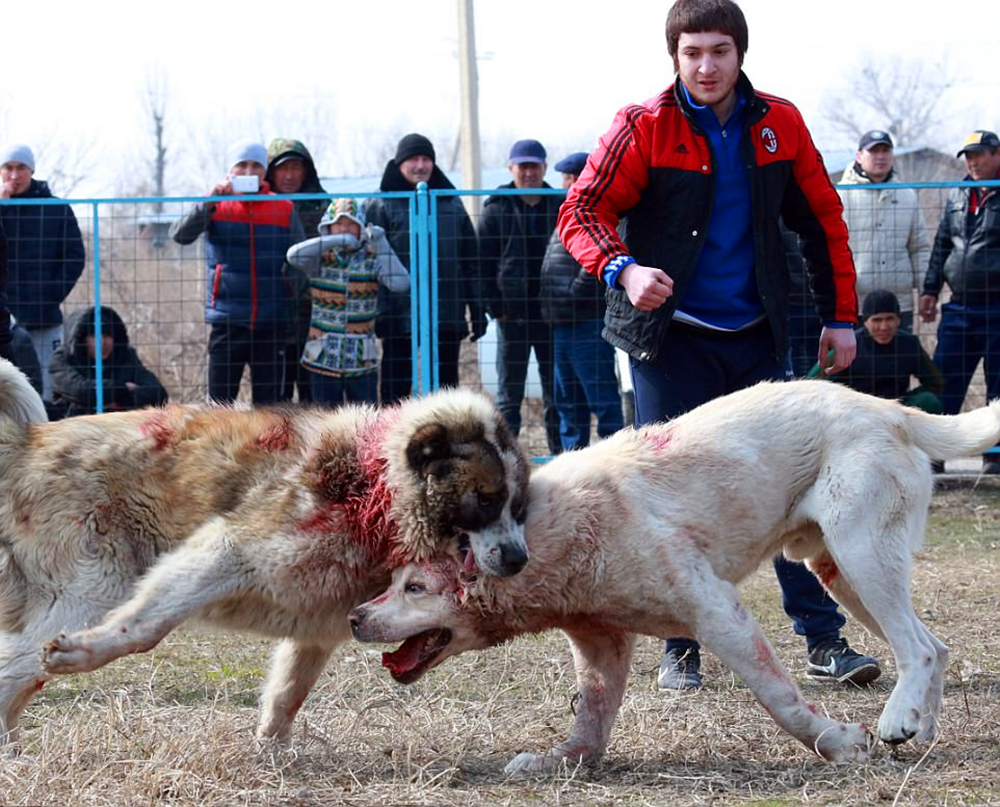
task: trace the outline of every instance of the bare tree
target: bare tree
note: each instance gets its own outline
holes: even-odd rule
[[[167,148],[165,140],[167,103],[169,95],[169,90],[166,78],[162,70],[146,72],[145,109],[149,119],[149,133],[152,139],[152,157],[146,159],[147,166],[151,169],[154,195],[161,197],[165,195],[165,178],[167,162]],[[157,213],[162,209],[162,204],[157,204]]]
[[[825,94],[823,102],[823,118],[831,132],[854,142],[867,130],[883,127],[891,133],[897,147],[923,145],[942,146],[942,117],[938,110],[948,91],[958,81],[945,62],[914,58],[904,59],[892,55],[878,56],[868,54],[846,77],[847,89]]]

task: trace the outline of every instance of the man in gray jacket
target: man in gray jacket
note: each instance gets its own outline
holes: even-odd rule
[[[898,186],[899,179],[894,166],[893,142],[887,131],[871,130],[864,134],[859,143],[855,163],[844,171],[839,184],[853,186],[848,189],[840,188],[839,192],[844,208],[843,216],[849,231],[849,242],[857,274],[856,290],[859,300],[876,290],[889,290],[899,299],[901,329],[912,332],[914,311],[914,291],[920,288],[930,255],[929,243],[915,190]]]

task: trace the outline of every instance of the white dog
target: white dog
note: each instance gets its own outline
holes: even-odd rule
[[[1000,439],[1000,403],[955,417],[934,416],[820,380],[761,385],[721,398],[665,424],[622,432],[590,448],[560,456],[531,476],[526,534],[532,559],[518,576],[503,580],[478,575],[471,553],[463,562],[446,555],[395,570],[389,592],[351,612],[352,631],[362,641],[406,641],[382,660],[398,681],[410,683],[451,655],[500,643],[520,634],[559,627],[570,636],[581,695],[570,737],[543,755],[521,754],[508,765],[509,772],[549,769],[563,758],[593,760],[602,755],[625,688],[635,634],[693,637],[717,654],[751,689],[782,729],[830,761],[862,761],[870,755],[866,727],[829,720],[804,699],[740,599],[734,585],[781,549],[791,560],[804,560],[834,597],[893,650],[899,680],[878,722],[878,736],[888,744],[934,737],[941,708],[947,649],[916,617],[909,594],[911,556],[922,540],[932,485],[930,460],[978,453]]]

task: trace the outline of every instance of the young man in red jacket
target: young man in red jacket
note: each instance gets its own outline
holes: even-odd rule
[[[610,288],[603,336],[630,355],[637,425],[672,418],[710,400],[765,380],[783,380],[791,376],[788,346],[788,273],[778,219],[800,235],[817,308],[824,323],[816,355],[827,373],[845,369],[855,357],[855,274],[840,202],[798,110],[786,100],[756,92],[741,69],[748,42],[746,19],[733,0],[677,0],[668,13],[665,36],[678,78],[654,100],[621,109],[561,208],[558,227],[565,246],[581,264]],[[880,673],[876,660],[853,652],[839,633],[845,619],[806,567],[780,560],[775,563],[787,612],[809,648],[809,677],[864,684]],[[690,639],[670,639],[660,667],[659,686],[664,689],[700,687],[698,644]]]

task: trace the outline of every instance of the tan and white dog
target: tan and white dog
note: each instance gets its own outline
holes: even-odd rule
[[[735,671],[783,729],[828,761],[862,761],[870,752],[865,725],[841,723],[823,716],[803,698],[737,594],[735,584],[780,550],[792,560],[804,560],[834,597],[893,650],[899,680],[878,722],[878,736],[889,744],[934,737],[942,702],[947,649],[915,616],[909,590],[912,553],[921,544],[932,486],[929,459],[974,455],[1000,439],[1000,403],[955,417],[933,416],[830,383],[804,381],[760,385],[709,403],[669,423],[622,432],[587,449],[564,454],[531,475],[526,533],[532,559],[520,575],[503,581],[474,574],[474,563],[446,556],[396,569],[389,592],[351,612],[352,631],[358,639],[404,643],[382,659],[397,680],[408,684],[451,655],[500,643],[519,634],[561,628],[572,645],[580,697],[570,738],[542,755],[521,753],[507,767],[508,772],[545,770],[565,759],[597,760],[603,753],[625,688],[635,634],[695,637]]]
[[[122,655],[148,650],[187,617],[281,638],[264,693],[258,736],[285,739],[295,716],[335,647],[350,636],[346,618],[350,609],[387,586],[393,565],[440,551],[450,541],[468,541],[479,565],[492,574],[514,574],[527,562],[523,526],[528,470],[522,453],[488,398],[468,391],[446,391],[379,411],[371,407],[242,410],[228,407],[179,406],[45,422],[41,402],[18,370],[0,359],[0,740],[14,741],[20,714],[33,695],[53,674],[90,671]]]

